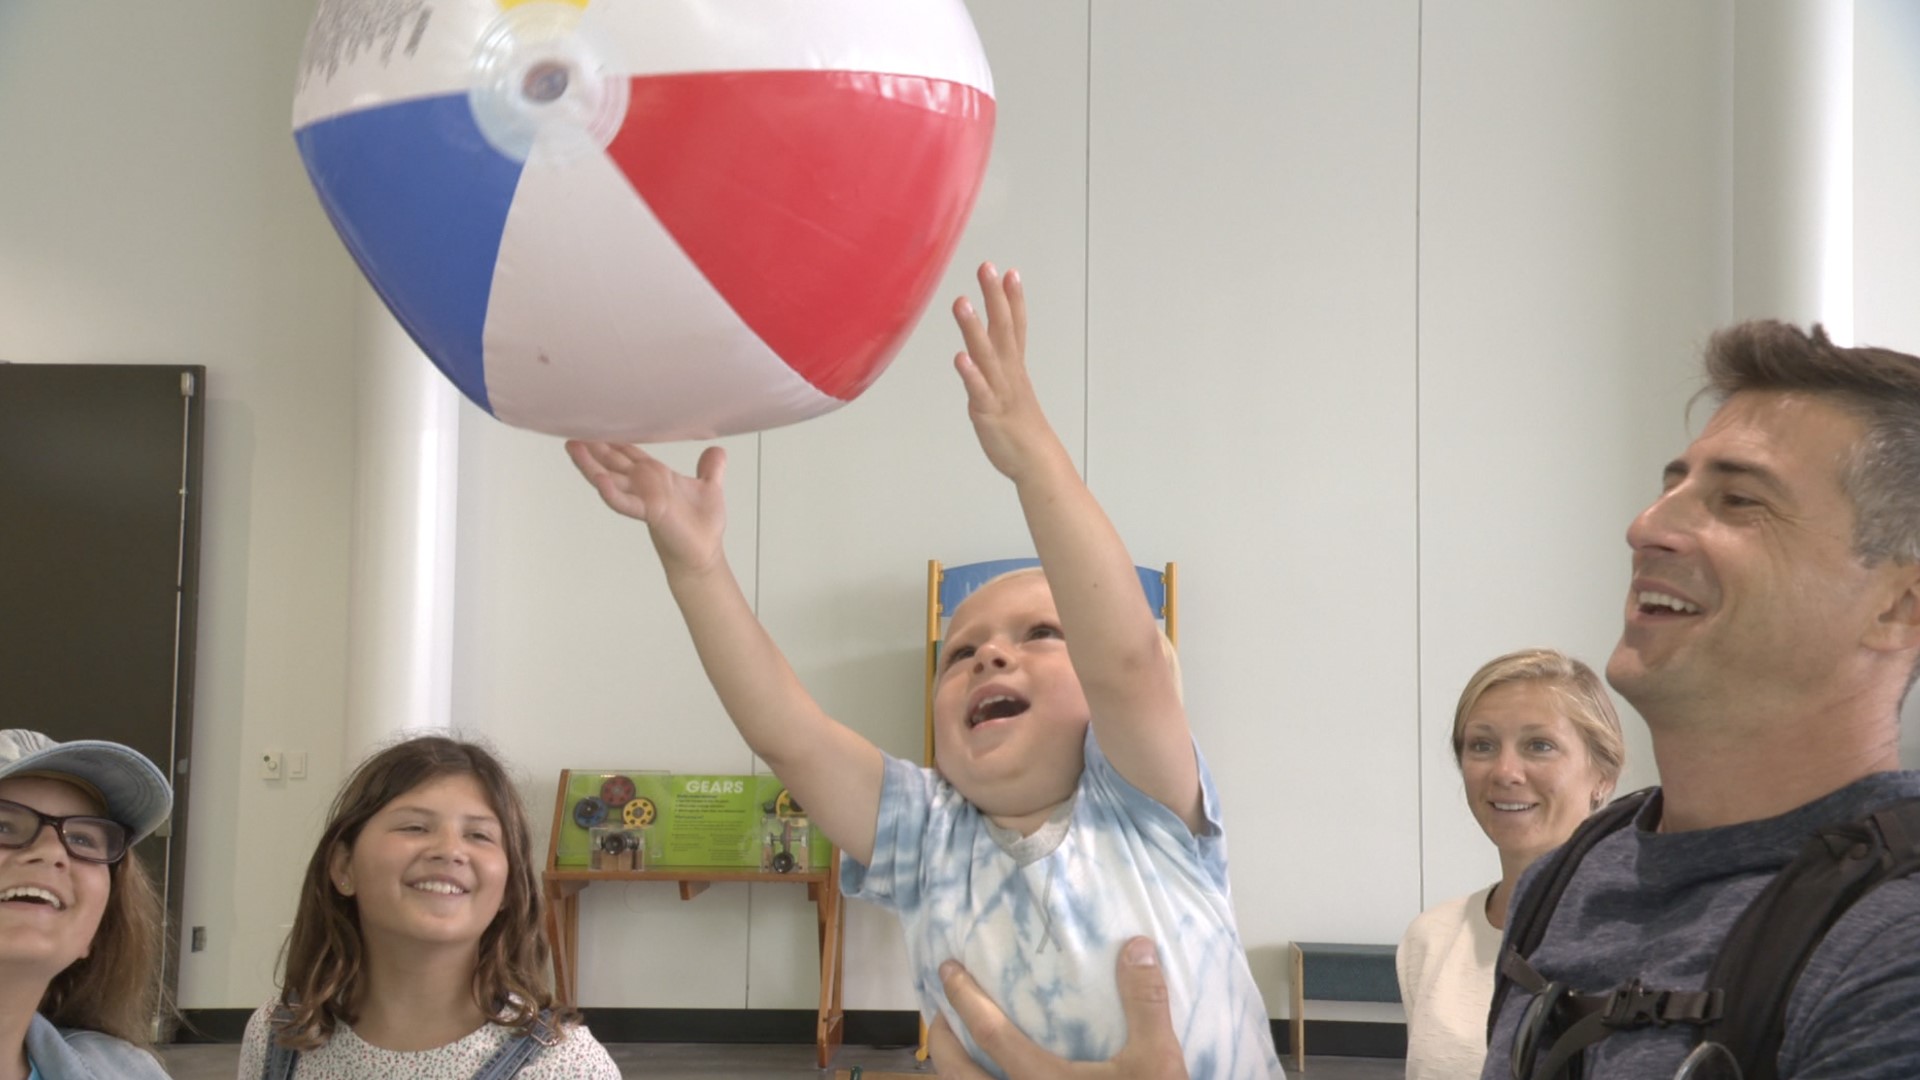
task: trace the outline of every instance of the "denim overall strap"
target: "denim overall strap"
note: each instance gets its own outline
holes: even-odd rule
[[[528,1031],[509,1040],[475,1073],[473,1080],[509,1080],[545,1048],[558,1042],[558,1034],[551,1025],[551,1012],[544,1009]]]
[[[281,1046],[275,1036],[278,1031],[293,1020],[292,1011],[283,1003],[278,1003],[270,1020],[262,1076],[262,1080],[292,1080],[299,1056],[298,1051]]]

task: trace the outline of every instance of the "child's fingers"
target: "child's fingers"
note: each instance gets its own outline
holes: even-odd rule
[[[982,297],[986,315],[988,336],[1005,359],[1014,359],[1010,355],[1017,344],[1017,338],[1012,331],[1013,318],[1004,281],[990,261],[981,265],[978,276],[982,290]]]
[[[1026,345],[1027,311],[1023,282],[1016,270],[1009,270],[1004,277],[1012,325],[1013,341],[1020,357],[1024,358]]]
[[[582,455],[602,470],[624,474],[632,472],[640,463],[653,461],[651,457],[637,447],[624,444],[601,441],[568,442],[568,451],[584,472],[587,468],[582,463]]]
[[[696,465],[696,475],[698,479],[723,487],[723,482],[727,461],[726,452],[722,446],[708,446],[702,453]]]
[[[971,404],[976,408],[987,408],[993,400],[992,389],[969,354],[964,351],[955,355],[954,366],[962,381]]]
[[[594,483],[595,488],[607,506],[620,513],[644,521],[649,521],[648,500],[632,486],[622,474],[604,473]]]
[[[633,485],[625,457],[614,453],[610,444],[575,441],[569,441],[566,445],[567,452],[577,469],[609,505],[625,513],[633,512],[624,503]]]
[[[998,357],[990,337],[988,328],[982,324],[970,301],[964,296],[955,301],[954,310],[955,318],[963,337],[966,353],[972,357],[975,367],[981,370],[982,377],[990,381],[997,369]]]
[[[671,480],[671,473],[663,463],[636,447],[613,443],[573,440],[566,443],[567,454],[607,505],[620,513],[645,521],[650,519],[650,508],[659,505]]]
[[[565,444],[568,454],[580,471],[592,478],[595,474],[608,471],[625,471],[628,465],[626,457],[620,453],[617,444],[595,441],[570,440]]]
[[[567,454],[580,473],[589,481],[597,484],[599,477],[605,474],[606,470],[596,459],[591,446],[585,442],[577,440],[569,440],[564,444]]]

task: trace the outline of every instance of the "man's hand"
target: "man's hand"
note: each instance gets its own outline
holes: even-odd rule
[[[949,961],[940,970],[946,996],[982,1050],[1013,1080],[1188,1080],[1188,1071],[1169,1016],[1168,993],[1153,940],[1139,936],[1122,945],[1117,966],[1118,986],[1129,1039],[1116,1057],[1105,1063],[1069,1062],[1043,1049],[1016,1028],[957,962]],[[930,1029],[929,1048],[938,1076],[951,1080],[990,1080],[990,1075],[974,1063],[943,1017]]]

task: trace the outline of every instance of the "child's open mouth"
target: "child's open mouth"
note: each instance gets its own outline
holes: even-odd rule
[[[1003,694],[994,694],[976,703],[967,716],[968,728],[972,729],[993,721],[1006,719],[1022,714],[1030,707],[1028,701],[1015,695]]]

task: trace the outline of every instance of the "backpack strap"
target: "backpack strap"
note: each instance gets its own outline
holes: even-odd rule
[[[475,1072],[473,1080],[509,1080],[536,1056],[549,1046],[557,1045],[561,1037],[553,1023],[551,1010],[542,1010],[527,1031],[519,1034],[508,1040]]]
[[[1920,872],[1920,796],[1887,804],[1855,820],[1819,829],[1807,838],[1795,859],[1777,873],[1741,914],[1720,949],[1700,991],[1653,990],[1633,979],[1610,992],[1587,994],[1545,980],[1528,961],[1578,861],[1598,839],[1580,837],[1591,826],[1603,835],[1624,822],[1597,823],[1591,818],[1552,859],[1517,906],[1499,966],[1490,1030],[1508,987],[1516,985],[1536,996],[1529,1009],[1550,1012],[1553,1022],[1540,1026],[1558,1033],[1534,1075],[1579,1077],[1578,1063],[1587,1048],[1619,1030],[1682,1023],[1696,1028],[1696,1045],[1688,1066],[1719,1056],[1747,1080],[1778,1080],[1778,1054],[1784,1039],[1786,1007],[1798,978],[1821,941],[1852,905],[1880,884]],[[1516,1060],[1533,1060],[1537,1046],[1521,1046],[1535,1030],[1525,1022],[1515,1041]],[[1697,1071],[1683,1066],[1683,1076]]]
[[[293,1012],[283,1000],[276,1004],[270,1019],[267,1035],[267,1045],[261,1080],[292,1080],[297,1064],[299,1052],[281,1045],[276,1037],[278,1032],[293,1022]]]
[[[1585,1075],[1580,1061],[1586,1049],[1620,1031],[1685,1024],[1700,1028],[1716,1022],[1722,1013],[1723,995],[1719,990],[1681,991],[1652,989],[1635,979],[1611,991],[1590,994],[1573,991],[1561,983],[1544,983],[1516,1035],[1514,1050],[1515,1075],[1576,1078]],[[1555,1040],[1545,1049],[1544,1065],[1536,1060],[1543,1032],[1551,1032]],[[1552,1022],[1534,1027],[1532,1009],[1549,1013]],[[1535,980],[1540,976],[1523,960],[1517,960]],[[1520,1063],[1533,1063],[1529,1069]]]
[[[1920,800],[1920,796],[1890,803],[1857,820],[1818,830],[1805,841],[1798,856],[1748,906],[1723,944],[1705,984],[1726,989],[1725,1015],[1707,1036],[1734,1052],[1746,1080],[1777,1080],[1779,1051],[1784,1040],[1788,999],[1814,950],[1850,907],[1878,885],[1920,871]]]
[[[1487,1023],[1490,1042],[1508,994],[1516,983],[1515,975],[1524,971],[1523,988],[1537,993],[1547,985],[1527,960],[1542,941],[1560,899],[1588,852],[1601,841],[1631,823],[1642,807],[1659,796],[1658,788],[1648,788],[1621,797],[1588,817],[1560,848],[1546,855],[1540,871],[1516,900],[1507,927]]]

